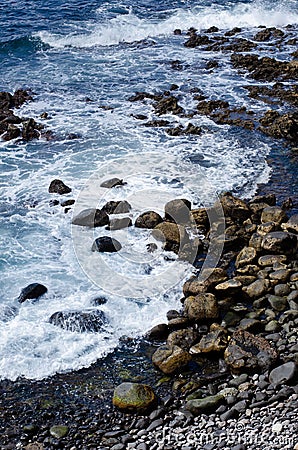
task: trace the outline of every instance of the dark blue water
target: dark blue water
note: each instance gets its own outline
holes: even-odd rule
[[[273,2],[247,1],[143,1],[129,2],[78,0],[63,2],[51,0],[0,1],[0,90],[13,91],[20,88],[31,89],[35,100],[23,106],[15,114],[34,118],[54,134],[54,140],[42,139],[30,142],[0,142],[0,299],[0,377],[15,378],[20,375],[36,378],[89,365],[102,355],[114,348],[122,335],[136,336],[163,320],[168,309],[179,307],[182,280],[192,272],[192,266],[165,259],[162,250],[150,259],[145,246],[151,239],[149,233],[130,229],[115,236],[124,243],[122,251],[99,261],[90,250],[94,235],[86,230],[71,230],[71,212],[66,214],[61,206],[51,207],[49,201],[56,197],[47,192],[51,179],[60,178],[73,189],[64,199],[76,198],[77,209],[104,204],[108,200],[127,199],[132,205],[131,219],[148,208],[163,212],[163,204],[170,199],[181,196],[190,198],[197,205],[211,203],[219,192],[228,190],[244,197],[252,197],[261,183],[263,190],[274,188],[282,198],[297,191],[297,159],[294,153],[263,135],[227,126],[218,126],[204,116],[196,116],[190,121],[206,130],[201,136],[170,137],[163,128],[145,128],[134,116],[141,113],[151,119],[156,118],[150,102],[132,103],[127,99],[137,91],[161,92],[168,89],[174,83],[179,87],[175,93],[186,112],[192,112],[195,107],[192,91],[200,87],[208,97],[228,100],[232,106],[245,106],[257,112],[264,110],[264,105],[248,98],[241,87],[250,81],[231,68],[229,55],[184,48],[185,36],[174,36],[173,30],[194,27],[201,31],[213,25],[220,27],[220,34],[236,26],[242,27],[241,37],[252,39],[260,25],[283,27],[289,23],[298,24],[297,0]],[[108,318],[107,327],[97,335],[66,332],[48,323],[49,316],[57,310],[92,308],[92,297],[104,294],[109,300],[102,308]],[[48,286],[48,294],[37,303],[18,306],[16,300],[21,288],[32,282],[40,282]],[[100,180],[114,176],[125,177],[129,183],[125,188],[107,193],[100,189]],[[274,48],[264,45],[260,53],[288,59],[290,48],[276,53]],[[187,126],[190,119],[169,114],[164,117],[174,126]],[[221,68],[212,72],[205,69],[206,62],[217,58]],[[181,61],[184,70],[173,70],[171,62]],[[16,305],[15,316],[8,314],[4,312]],[[45,112],[49,113],[47,120],[39,117]],[[69,139],[70,134],[79,135],[78,139]]]

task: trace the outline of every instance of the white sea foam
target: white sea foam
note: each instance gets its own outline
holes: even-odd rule
[[[229,29],[235,26],[242,27],[255,27],[259,25],[272,26],[282,26],[291,23],[298,23],[297,3],[296,0],[286,4],[282,1],[276,3],[256,1],[249,3],[240,3],[226,6],[214,5],[206,7],[199,6],[190,10],[177,9],[168,19],[158,21],[153,19],[142,19],[133,13],[119,15],[103,24],[86,23],[86,32],[82,34],[73,33],[65,36],[44,31],[37,33],[38,37],[46,44],[58,49],[67,47],[84,48],[99,46],[108,46],[123,43],[129,43],[146,39],[172,35],[174,29],[179,28],[185,30],[193,26],[200,31],[214,25],[222,29]]]

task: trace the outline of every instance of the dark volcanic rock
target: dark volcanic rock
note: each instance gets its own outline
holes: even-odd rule
[[[170,113],[179,115],[180,114],[184,112],[182,107],[180,106],[179,106],[177,98],[171,95],[167,96],[165,96],[154,105],[155,110],[156,114],[160,115]]]
[[[67,194],[71,192],[71,188],[64,184],[64,182],[58,179],[54,179],[50,184],[49,189],[49,193],[56,193],[60,195]]]
[[[22,289],[22,290],[18,298],[18,302],[21,303],[28,299],[36,299],[41,296],[47,292],[47,288],[43,285],[38,283],[33,283]]]
[[[280,114],[276,111],[267,111],[264,116],[260,119],[261,131],[270,136],[277,138],[283,138],[290,141],[298,142],[298,113],[296,112],[292,113]]]
[[[100,186],[106,188],[113,188],[113,187],[126,185],[127,183],[123,181],[123,179],[116,178],[112,178],[112,179],[107,180],[101,183]]]
[[[69,311],[57,311],[50,317],[49,322],[54,325],[62,328],[69,331],[76,332],[98,332],[102,330],[102,328],[106,322],[106,318],[103,312],[98,310],[82,311],[71,310]]]
[[[105,204],[102,209],[102,211],[106,212],[108,214],[118,214],[127,213],[131,210],[131,206],[128,202],[124,200],[125,201],[110,201]]]
[[[103,236],[98,238],[93,242],[92,249],[91,249],[94,253],[95,251],[100,252],[106,252],[110,253],[117,252],[121,250],[122,246],[119,241],[115,239],[108,236]]]
[[[143,212],[140,216],[139,215],[135,222],[135,227],[142,228],[152,229],[156,227],[159,223],[163,222],[163,220],[161,216],[157,213],[153,211]]]
[[[102,210],[92,208],[81,211],[76,217],[73,218],[72,223],[74,225],[84,226],[91,227],[99,227],[110,224],[109,223],[109,218],[106,212]]]
[[[276,231],[278,232],[272,232],[265,235],[263,239],[261,244],[263,249],[268,252],[272,253],[283,254],[290,254],[296,251],[297,245],[297,236],[286,232],[282,232]]]

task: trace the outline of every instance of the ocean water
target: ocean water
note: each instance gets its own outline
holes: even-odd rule
[[[228,126],[218,126],[205,117],[183,118],[170,114],[164,117],[174,125],[193,123],[206,129],[201,136],[169,137],[162,128],[146,128],[134,116],[140,113],[154,119],[154,111],[148,102],[129,102],[129,97],[138,91],[161,92],[176,84],[180,104],[189,112],[195,107],[192,91],[198,88],[211,97],[228,100],[233,106],[246,106],[257,112],[265,106],[244,96],[242,86],[249,81],[230,67],[229,54],[207,52],[183,47],[186,36],[173,36],[174,28],[185,30],[192,26],[201,31],[213,25],[220,27],[219,35],[235,26],[242,27],[239,37],[252,38],[260,25],[283,27],[290,23],[298,25],[298,0],[280,1],[149,1],[137,0],[132,6],[129,1],[73,0],[67,3],[56,0],[0,1],[0,89],[12,92],[19,88],[32,89],[35,101],[24,105],[15,113],[24,117],[33,117],[54,132],[55,139],[24,142],[0,142],[0,269],[0,378],[15,379],[20,376],[36,380],[60,372],[85,367],[115,348],[121,336],[140,336],[154,325],[164,320],[168,309],[179,308],[182,282],[194,271],[190,264],[177,261],[174,254],[164,254],[159,243],[157,252],[149,255],[145,245],[153,241],[148,231],[131,229],[113,232],[113,236],[124,244],[119,254],[99,255],[89,251],[94,238],[111,232],[104,230],[85,230],[71,225],[72,212],[65,213],[61,206],[51,206],[50,201],[59,197],[48,193],[48,186],[54,178],[61,178],[73,191],[62,199],[77,199],[74,214],[85,207],[101,206],[108,200],[127,200],[133,206],[130,215],[133,220],[143,211],[153,209],[162,213],[164,204],[172,198],[187,197],[197,206],[211,204],[220,192],[228,190],[247,198],[253,196],[259,184],[270,181],[271,171],[267,159],[272,149],[272,141],[265,136]],[[49,323],[49,318],[55,311],[92,309],[92,299],[104,295],[108,302],[100,307],[106,315],[108,321],[101,333],[80,333],[63,330]],[[48,293],[35,302],[29,301],[19,306],[16,300],[22,288],[35,281],[48,286]],[[108,191],[99,187],[102,181],[115,176],[126,179],[128,185]],[[215,57],[220,62],[220,70],[208,71],[204,65]],[[180,60],[184,70],[173,70],[171,62]],[[275,50],[264,45],[261,53],[273,55]],[[274,55],[286,60],[289,51]],[[71,133],[79,134],[79,139],[68,139]],[[39,118],[43,112],[48,112],[48,119]]]

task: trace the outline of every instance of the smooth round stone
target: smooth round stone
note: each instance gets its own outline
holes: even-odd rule
[[[296,372],[296,367],[295,363],[291,361],[277,367],[270,372],[269,376],[269,380],[272,385],[276,386],[285,383],[289,382],[294,376]]]
[[[287,296],[290,292],[290,288],[288,284],[279,284],[274,287],[274,291],[275,295],[280,296]]]
[[[289,278],[290,274],[290,270],[286,269],[279,269],[281,270],[277,270],[269,274],[269,278],[273,280],[277,280],[280,282],[286,282]]]
[[[236,259],[236,263],[235,264],[236,268],[249,264],[252,264],[257,255],[256,250],[255,248],[251,247],[244,247],[239,253]]]
[[[156,403],[156,397],[154,392],[150,386],[142,384],[126,382],[127,383],[122,383],[115,388],[113,396],[113,405],[122,410],[134,411],[138,412],[147,410]]]
[[[279,296],[273,295],[269,295],[268,298],[268,300],[273,309],[277,311],[283,311],[286,309],[287,305],[287,298]]]
[[[69,430],[68,426],[60,425],[55,425],[57,426],[52,426],[50,429],[50,434],[57,439],[60,439],[64,437],[68,434]]]

